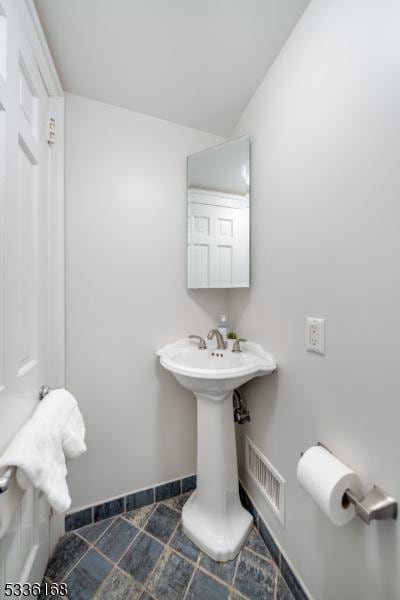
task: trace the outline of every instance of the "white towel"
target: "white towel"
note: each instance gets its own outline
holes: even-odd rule
[[[8,465],[17,466],[16,478],[20,486],[25,489],[30,485],[40,489],[47,497],[50,505],[58,512],[64,512],[71,506],[71,501],[66,480],[67,471],[65,458],[75,458],[87,450],[84,442],[85,430],[83,419],[74,397],[64,389],[52,391],[42,400],[29,420],[14,437],[0,459],[0,469]]]

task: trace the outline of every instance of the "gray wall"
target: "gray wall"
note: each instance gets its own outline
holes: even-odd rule
[[[279,368],[276,375],[249,383],[246,393],[253,420],[247,432],[287,481],[286,527],[282,528],[241,469],[243,478],[282,548],[316,600],[395,600],[400,598],[399,522],[375,523],[368,527],[358,520],[343,528],[333,527],[296,482],[296,468],[300,452],[320,440],[359,473],[366,492],[375,482],[400,499],[399,452],[400,268],[400,2],[392,0],[316,0],[311,3],[240,120],[233,136],[250,133],[252,142],[252,289],[230,293],[232,323],[241,335],[260,342],[275,355]],[[326,317],[326,357],[311,354],[305,351],[305,317]]]
[[[205,334],[217,322],[218,314],[227,310],[227,291],[190,293],[185,289],[186,257],[186,156],[221,142],[223,138],[70,94],[66,98],[66,226],[67,318],[67,387],[77,396],[87,427],[87,453],[69,465],[69,484],[74,507],[82,506],[194,472],[196,457],[195,398],[161,368],[155,354],[158,347],[191,333]]]

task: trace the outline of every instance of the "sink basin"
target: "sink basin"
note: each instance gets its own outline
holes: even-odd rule
[[[248,342],[241,344],[242,352],[234,353],[228,349],[219,351],[215,348],[199,349],[196,342],[186,339],[167,345],[157,352],[161,365],[172,373],[181,385],[195,394],[197,401],[197,488],[183,508],[182,519],[184,531],[197,546],[214,560],[223,562],[231,560],[237,555],[251,528],[253,517],[241,506],[238,490],[238,474],[232,396],[233,390],[254,378],[272,373],[277,367],[271,354],[265,352],[259,345]]]
[[[241,344],[242,352],[234,353],[229,350],[218,350],[214,348],[199,350],[196,342],[184,339],[167,345],[158,352],[162,366],[172,372],[181,385],[195,393],[204,393],[213,394],[217,396],[224,392],[231,391],[257,376],[261,376],[272,372],[276,367],[273,357],[264,351],[259,345],[248,342]]]

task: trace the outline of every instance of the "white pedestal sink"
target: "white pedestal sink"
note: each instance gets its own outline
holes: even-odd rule
[[[248,342],[242,344],[242,352],[233,354],[230,350],[198,349],[197,344],[185,339],[165,346],[157,353],[164,368],[172,372],[180,384],[194,393],[197,399],[197,488],[183,508],[182,519],[184,531],[197,546],[213,559],[219,561],[227,561],[233,559],[239,551],[251,528],[253,517],[241,506],[238,490],[238,474],[232,399],[233,390],[255,377],[269,374],[277,368],[274,359],[259,346]]]

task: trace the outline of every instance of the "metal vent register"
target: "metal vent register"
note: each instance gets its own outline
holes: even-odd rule
[[[265,498],[269,506],[282,525],[284,525],[284,507],[285,481],[277,471],[266,458],[250,439],[246,435],[246,468],[248,472]]]

